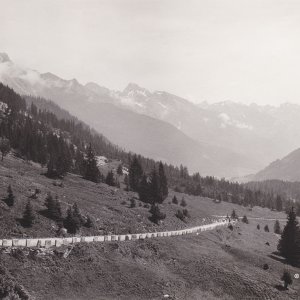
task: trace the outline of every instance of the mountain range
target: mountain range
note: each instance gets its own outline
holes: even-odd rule
[[[9,86],[21,94],[38,96],[50,99],[97,130],[113,142],[126,149],[156,159],[178,165],[187,165],[191,171],[198,171],[204,175],[212,175],[220,177],[237,177],[256,173],[274,160],[285,155],[300,146],[300,106],[291,104],[284,104],[278,107],[240,104],[228,101],[214,104],[203,102],[195,104],[185,99],[163,91],[156,91],[152,92],[131,82],[123,91],[114,91],[92,82],[83,85],[75,79],[65,80],[51,73],[41,73],[37,71],[21,67],[12,62],[7,54],[3,53],[0,56],[0,81]]]

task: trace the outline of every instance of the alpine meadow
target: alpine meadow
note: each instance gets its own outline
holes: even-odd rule
[[[0,0],[0,140],[0,300],[160,300],[235,300],[248,299],[267,300],[300,299],[300,97],[298,79],[300,75],[300,3],[292,0],[193,0],[189,1],[177,0],[85,0],[38,1]]]

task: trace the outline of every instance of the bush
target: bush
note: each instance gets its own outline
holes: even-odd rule
[[[233,210],[231,216],[231,217],[233,220],[237,220],[238,219],[238,215],[236,213],[234,209]]]
[[[265,270],[268,270],[269,268],[269,266],[266,262],[263,266],[264,271]]]
[[[174,204],[178,204],[178,200],[176,196],[174,195],[173,199],[172,200],[173,205]]]
[[[293,280],[292,282],[292,277],[290,273],[291,272],[285,271],[284,270],[283,276],[282,274],[281,280],[284,281],[284,287],[287,291],[288,287],[288,285],[292,284]]]
[[[257,229],[260,230],[260,226],[261,225],[257,224]]]
[[[152,205],[149,211],[151,214],[150,219],[149,217],[150,221],[151,221],[157,224],[159,224],[160,221],[166,218],[166,214],[162,213],[160,210],[158,205],[152,204]]]
[[[187,209],[183,209],[183,215],[186,217],[190,218],[190,215],[188,210]]]
[[[150,208],[150,205],[148,204],[144,204],[144,208]]]
[[[244,224],[249,224],[249,222],[246,215],[244,215],[242,219],[242,222],[246,223]]]
[[[229,224],[228,227],[232,232],[233,230],[233,225],[231,224]]]
[[[182,211],[181,210],[177,210],[177,211],[175,215],[176,217],[182,221],[185,221],[185,217]]]
[[[29,199],[28,201],[25,208],[23,215],[22,224],[23,222],[24,227],[31,227],[33,224],[35,220],[35,213],[30,201]]]
[[[276,219],[274,226],[274,233],[279,234],[281,234],[281,230],[279,221],[277,220]]]
[[[121,203],[122,205],[126,205],[127,203],[124,199]]]
[[[269,228],[268,225],[265,225],[264,230],[265,232],[269,232]]]
[[[187,205],[186,201],[185,201],[184,197],[183,197],[180,204],[182,207],[186,207]]]

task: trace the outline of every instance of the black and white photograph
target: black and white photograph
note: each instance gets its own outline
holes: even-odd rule
[[[300,300],[300,0],[0,0],[0,300]]]

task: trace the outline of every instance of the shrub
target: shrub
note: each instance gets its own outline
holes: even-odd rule
[[[269,228],[268,225],[265,225],[264,230],[265,232],[269,232]]]
[[[242,219],[242,223],[243,222],[247,224],[249,224],[249,222],[246,215],[244,215]]]
[[[166,214],[162,213],[160,210],[158,205],[152,204],[152,205],[149,211],[151,214],[150,219],[149,217],[150,221],[151,221],[157,224],[162,220],[166,218]]]
[[[228,227],[232,232],[233,230],[233,225],[231,224],[229,224]]]
[[[185,219],[185,217],[182,211],[181,210],[177,210],[176,214],[175,215],[176,217],[182,221],[186,220]]]
[[[260,230],[260,226],[261,225],[257,224],[257,229]]]
[[[280,224],[278,220],[276,220],[274,226],[274,233],[278,234],[282,233],[281,232]]]
[[[93,221],[89,215],[87,215],[87,217],[86,221],[84,225],[85,227],[90,228],[94,227],[94,225]]]
[[[288,287],[288,285],[291,285],[293,281],[292,282],[292,277],[290,273],[291,272],[285,271],[284,272],[281,278],[281,279],[284,283],[284,287],[287,291]]]
[[[126,205],[127,203],[124,199],[121,203],[122,205]]]
[[[187,205],[186,201],[185,201],[184,197],[183,197],[180,204],[182,207],[186,207]]]
[[[232,219],[237,220],[238,219],[238,215],[236,213],[234,209],[233,210],[231,216]]]
[[[178,200],[176,196],[174,195],[173,199],[172,200],[173,205],[174,204],[178,204]]]
[[[29,199],[26,205],[25,210],[23,214],[23,219],[22,221],[24,226],[27,227],[31,227],[33,225],[35,218],[35,213],[31,204],[31,203]]]
[[[190,218],[190,215],[188,210],[187,209],[183,209],[183,215],[186,217]]]
[[[266,262],[263,266],[264,271],[265,270],[268,270],[269,268],[269,266]]]
[[[11,185],[9,185],[7,189],[7,192],[8,194],[4,201],[5,201],[6,204],[10,207],[14,206],[15,198],[15,197],[12,190]]]

